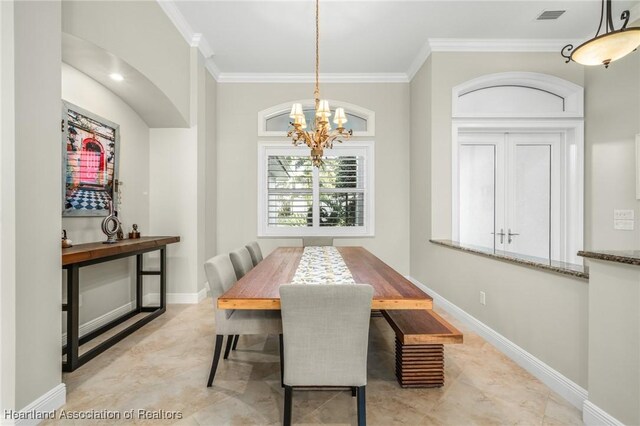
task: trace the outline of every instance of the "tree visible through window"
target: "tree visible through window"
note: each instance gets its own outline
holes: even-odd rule
[[[362,157],[350,156],[342,157],[328,157],[319,171],[320,213],[320,226],[364,226],[364,198]]]
[[[266,152],[265,160],[266,194],[262,216],[266,221],[266,235],[350,235],[361,235],[368,232],[368,216],[367,159],[368,147],[350,148],[342,156],[336,148],[324,160],[324,164],[318,168],[313,167],[307,152],[297,148],[277,148],[275,152]]]

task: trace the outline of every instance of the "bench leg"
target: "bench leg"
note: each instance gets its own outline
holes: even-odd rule
[[[400,386],[405,388],[414,387],[442,387],[444,384],[444,345],[438,344],[404,345],[396,336],[396,376]]]

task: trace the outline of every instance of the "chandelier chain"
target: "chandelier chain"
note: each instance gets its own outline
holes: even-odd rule
[[[315,86],[314,93],[315,103],[314,126],[309,130],[305,130],[307,126],[302,103],[293,104],[290,117],[294,119],[286,137],[291,138],[294,145],[305,143],[311,150],[311,159],[314,167],[320,167],[323,163],[324,150],[332,148],[335,141],[339,143],[351,137],[353,133],[352,129],[346,130],[344,124],[348,121],[343,108],[336,108],[333,122],[338,126],[333,131],[329,123],[332,114],[327,100],[320,100],[319,77],[319,64],[320,60],[319,45],[320,30],[319,25],[319,0],[315,0],[315,28],[316,32],[315,43]]]
[[[315,80],[315,90],[314,94],[315,96],[316,108],[319,101],[319,0],[316,0],[316,18],[315,22],[316,26],[316,43],[315,47],[316,53]]]

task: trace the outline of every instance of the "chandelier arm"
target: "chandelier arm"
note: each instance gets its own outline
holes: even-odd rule
[[[571,53],[574,48],[573,44],[566,44],[561,51],[561,56],[562,56],[567,59],[566,60],[565,63],[569,63],[571,60]]]
[[[601,14],[598,28],[594,38],[598,36],[600,34],[600,30],[601,30],[604,18],[605,4],[605,0],[602,0],[601,5]]]
[[[627,27],[630,17],[630,11],[628,10],[626,10],[622,12],[620,19],[625,21],[624,22],[621,28],[621,30],[627,29],[625,28]]]
[[[610,31],[614,31],[614,27],[612,17],[612,13],[611,0],[606,0],[607,4],[607,31],[605,32],[609,33]]]

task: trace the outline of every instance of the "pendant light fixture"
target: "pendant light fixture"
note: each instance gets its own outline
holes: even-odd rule
[[[583,43],[576,48],[571,44],[566,45],[561,52],[562,56],[566,58],[566,63],[573,61],[583,65],[593,66],[598,65],[605,65],[606,69],[611,62],[615,61],[623,57],[637,49],[640,44],[640,27],[626,28],[630,18],[630,10],[625,10],[621,15],[620,19],[624,21],[623,25],[619,30],[615,30],[612,18],[612,13],[611,0],[602,0],[600,23],[595,37]],[[604,26],[604,33],[600,33]]]
[[[315,88],[314,92],[315,106],[315,115],[313,128],[308,131],[306,130],[307,126],[302,104],[296,103],[292,105],[290,116],[294,121],[290,123],[293,128],[288,132],[287,137],[292,139],[293,144],[297,146],[301,143],[305,143],[311,150],[311,158],[314,166],[319,167],[323,162],[324,149],[333,147],[333,142],[342,142],[342,139],[349,139],[352,135],[352,130],[346,130],[343,125],[348,121],[343,108],[336,108],[333,121],[338,127],[334,130],[331,129],[330,122],[331,111],[328,100],[320,100],[319,79],[319,0],[316,0],[316,40],[315,48],[316,52],[315,77]]]

